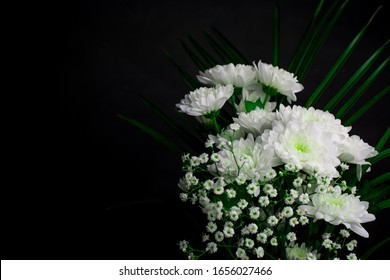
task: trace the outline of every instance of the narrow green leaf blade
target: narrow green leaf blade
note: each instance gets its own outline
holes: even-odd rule
[[[377,207],[381,209],[383,209],[390,208],[390,199],[386,199],[388,200],[385,200],[375,205]]]
[[[373,187],[374,187],[383,183],[389,180],[390,180],[390,172],[387,172],[369,181],[370,186]]]
[[[387,238],[370,248],[367,252],[362,255],[361,258],[362,260],[366,260],[377,250],[388,242],[390,241],[390,237],[387,237]]]
[[[131,117],[122,115],[118,115],[118,117],[130,123],[136,127],[143,131],[157,141],[165,146],[169,149],[175,152],[180,153],[181,153],[181,149],[173,142],[154,129],[147,125]]]
[[[207,32],[203,31],[203,34],[210,45],[221,59],[222,60],[224,64],[235,63],[237,63],[236,62],[232,56],[228,54],[228,52],[217,43]]]
[[[386,131],[378,142],[375,148],[379,153],[383,148],[384,146],[387,142],[390,136],[390,126],[389,126]]]
[[[390,58],[388,58],[371,74],[359,88],[348,100],[340,109],[340,110],[335,114],[337,118],[341,119],[353,106],[359,99],[363,94],[371,85],[376,79],[379,75],[384,69],[387,65],[390,59]]]
[[[189,35],[188,37],[190,41],[194,47],[202,56],[206,62],[209,69],[210,68],[211,68],[218,64],[218,61],[211,56],[193,37]]]
[[[368,161],[372,164],[371,165],[375,164],[383,160],[389,156],[390,156],[390,148],[388,148],[380,152],[374,157],[367,160]]]
[[[203,71],[209,68],[208,67],[192,50],[183,42],[184,41],[179,40],[183,48],[186,52],[188,55],[192,60],[199,70]]]
[[[357,111],[347,120],[344,123],[345,126],[349,126],[351,125],[361,117],[371,108],[372,108],[375,103],[376,103],[387,94],[388,94],[390,90],[390,86],[388,86],[382,90],[377,94],[374,97],[370,98],[370,100],[361,107],[360,107],[358,111]]]
[[[198,81],[189,74],[181,67],[179,66],[169,53],[165,50],[165,53],[176,69],[180,75],[186,83],[190,90],[192,91],[199,87],[199,85]]]
[[[346,94],[347,93],[354,87],[356,83],[360,81],[365,74],[382,53],[388,45],[390,41],[389,39],[388,41],[372,54],[369,58],[354,74],[343,86],[325,106],[324,109],[326,111],[332,111],[334,108]]]
[[[306,103],[306,107],[309,107],[315,104],[322,94],[326,89],[337,74],[344,65],[358,44],[366,32],[373,19],[379,10],[381,8],[378,8],[366,24],[347,47],[336,62],[317,88],[310,97]]]
[[[238,50],[236,46],[235,46],[218,30],[214,27],[211,28],[218,37],[221,43],[225,49],[230,51],[230,52],[235,54],[235,56],[239,62],[237,63],[239,63],[248,65],[252,63]]]
[[[305,47],[306,49],[310,46],[309,42],[311,37],[310,34],[313,34],[313,31],[315,28],[317,21],[319,15],[325,0],[321,0],[317,6],[310,21],[305,30],[294,52],[293,56],[287,69],[288,69],[289,72],[296,73],[296,65],[298,61],[298,57],[299,58],[303,59],[304,55],[302,54],[305,53]]]

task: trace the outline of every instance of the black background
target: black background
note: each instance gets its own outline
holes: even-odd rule
[[[48,75],[43,77],[40,73],[31,73],[38,80],[43,80],[44,99],[34,102],[34,111],[43,117],[41,122],[22,122],[23,138],[5,173],[13,179],[7,186],[9,193],[3,197],[4,236],[1,251],[3,259],[183,259],[176,244],[183,238],[197,243],[200,237],[202,219],[196,208],[179,201],[177,183],[180,176],[180,156],[169,151],[146,135],[117,117],[117,114],[126,114],[145,122],[168,136],[176,137],[137,97],[139,93],[152,100],[172,116],[176,116],[175,105],[187,92],[187,88],[164,54],[164,48],[187,70],[194,75],[198,72],[179,44],[178,38],[185,40],[189,33],[203,43],[202,30],[210,31],[214,25],[241,50],[250,60],[271,63],[271,30],[274,1],[157,1],[88,1],[59,2],[47,6],[43,23],[45,40],[38,43],[39,55],[47,64]],[[302,104],[343,50],[383,1],[351,1],[319,54],[312,71],[304,82],[305,90],[298,94],[298,104]],[[315,7],[315,1],[281,1],[281,50],[280,67],[286,67]],[[378,14],[367,33],[327,93],[335,92],[368,56],[388,39],[389,8],[385,6]],[[374,146],[388,125],[388,97],[353,126],[352,132]],[[370,239],[358,238],[361,252],[389,235],[388,218],[389,210],[377,215],[377,221],[363,225],[370,233]],[[388,84],[389,72],[387,68],[366,94],[374,94]],[[388,246],[375,253],[372,258],[389,259]],[[387,161],[373,169],[371,176],[388,170]],[[319,108],[329,99],[321,98]]]

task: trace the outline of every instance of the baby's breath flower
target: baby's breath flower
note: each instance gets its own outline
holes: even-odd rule
[[[254,250],[254,252],[259,259],[264,257],[264,249],[260,246]]]
[[[277,238],[275,237],[274,237],[270,240],[270,244],[273,246],[277,246],[278,244]]]
[[[208,253],[212,254],[214,253],[217,252],[218,248],[216,243],[212,242],[210,242],[207,244],[206,251],[206,252],[210,252]]]
[[[266,233],[262,232],[263,233],[258,233],[256,236],[256,240],[262,243],[263,244],[264,244],[268,241],[267,240],[268,237]]]
[[[235,180],[239,186],[240,185],[245,184],[246,180],[246,178],[243,174],[239,174],[241,175],[237,176]]]
[[[332,247],[332,243],[334,243],[329,239],[324,239],[323,243],[322,241],[322,246],[325,248],[330,248]]]
[[[244,209],[248,206],[248,202],[244,199],[240,199],[240,200],[237,205],[242,209]]]
[[[218,242],[222,242],[224,238],[224,234],[220,231],[217,231],[214,236],[215,240]]]
[[[238,248],[236,252],[236,256],[240,259],[245,260],[249,259],[247,255],[245,250],[241,248]]]
[[[308,193],[304,193],[299,196],[299,201],[303,204],[308,204],[310,201],[309,195]]]
[[[348,238],[350,235],[349,231],[345,229],[341,229],[340,231],[340,235],[344,237],[344,238]]]
[[[254,244],[255,244],[253,240],[248,238],[246,238],[245,241],[245,246],[249,248],[249,249],[253,248]]]
[[[218,186],[214,187],[213,191],[216,195],[220,195],[224,193],[224,188],[221,186]]]
[[[270,226],[274,226],[277,225],[278,221],[279,220],[275,217],[277,216],[271,215],[273,216],[268,217],[267,222]]]
[[[233,236],[235,232],[233,228],[231,227],[225,227],[223,230],[223,232],[226,238],[229,238],[233,237]]]
[[[199,166],[200,164],[201,163],[199,158],[195,156],[192,156],[190,160],[190,165],[193,167]]]
[[[214,183],[213,181],[208,179],[208,180],[205,181],[203,185],[205,186],[203,187],[207,190],[210,190],[214,184]]]
[[[202,234],[202,241],[205,242],[209,240],[209,235],[207,234]]]
[[[355,247],[355,244],[351,242],[350,242],[346,244],[346,248],[350,251],[353,251]]]
[[[183,201],[184,202],[188,200],[188,194],[186,193],[180,193],[179,198],[180,196],[181,201]]]
[[[269,196],[274,198],[275,197],[279,194],[278,193],[276,189],[273,189],[269,191]]]
[[[290,226],[293,227],[294,227],[299,224],[299,222],[297,218],[295,217],[294,217],[290,219],[289,222]]]
[[[211,160],[215,162],[219,162],[220,160],[220,155],[217,153],[213,153],[211,156]]]
[[[325,239],[330,239],[331,235],[330,233],[324,233],[323,235],[322,233],[322,238]]]
[[[300,193],[296,190],[292,189],[290,189],[290,194],[294,199],[298,198],[299,194]]]
[[[248,226],[248,230],[249,230],[251,234],[256,234],[258,230],[258,226],[254,223],[250,223]]]
[[[293,186],[297,188],[301,186],[303,181],[302,178],[299,177],[297,178],[293,181]]]
[[[273,234],[273,230],[270,228],[266,228],[266,230],[265,228],[263,232],[268,236],[272,236]]]
[[[253,195],[256,197],[258,196],[260,192],[260,188],[258,184],[252,182],[252,183],[249,184],[246,189],[248,193],[248,194]]]
[[[214,233],[217,229],[217,224],[213,222],[209,222],[206,227],[206,230],[211,233]]]
[[[284,201],[286,203],[284,204],[291,205],[295,202],[295,199],[291,196],[287,196]]]
[[[249,212],[250,218],[255,220],[259,218],[260,214],[260,210],[259,207],[251,207],[249,210]]]
[[[204,164],[205,163],[207,163],[209,159],[209,155],[206,153],[202,153],[199,157],[199,161]]]
[[[288,241],[292,242],[297,240],[296,234],[293,232],[289,232],[286,236],[287,240],[290,240]]]
[[[226,193],[229,199],[230,197],[230,199],[236,197],[236,191],[233,189],[228,189],[227,188]]]
[[[351,252],[348,256],[347,254],[347,259],[350,260],[357,260],[357,258],[356,254],[352,253]]]
[[[284,207],[282,211],[284,217],[289,218],[294,214],[294,212],[292,208],[293,207],[288,206],[286,207]]]
[[[270,202],[268,197],[266,196],[262,196],[259,198],[259,202],[262,207],[265,207],[269,205],[269,201]]]
[[[305,225],[309,223],[309,219],[305,216],[300,216],[299,221],[301,224],[301,225]]]
[[[178,244],[181,251],[186,252],[189,245],[189,242],[185,240],[183,240],[178,243],[180,244]]]
[[[306,214],[306,211],[300,208],[297,208],[296,211],[297,214],[301,216]]]
[[[240,125],[237,123],[231,123],[233,124],[229,124],[231,125],[229,126],[231,130],[236,131],[240,129]]]

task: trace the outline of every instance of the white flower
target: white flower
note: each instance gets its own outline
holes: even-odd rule
[[[205,84],[214,85],[219,85],[217,84],[226,85],[232,85],[236,87],[249,87],[254,85],[258,83],[256,70],[253,66],[240,64],[236,65],[231,63],[226,65],[218,65],[205,71],[205,72],[200,71],[197,77],[199,81]]]
[[[189,242],[185,240],[183,240],[179,242],[179,247],[181,251],[186,252],[189,245]]]
[[[268,206],[270,201],[269,200],[268,196],[262,196],[259,198],[259,202],[262,207],[264,207]]]
[[[262,147],[260,137],[255,139],[250,133],[246,138],[241,138],[232,142],[231,148],[227,149],[223,149],[218,152],[218,157],[214,156],[214,153],[211,157],[212,159],[217,158],[219,159],[214,164],[208,165],[208,170],[212,173],[222,175],[226,180],[235,181],[240,184],[245,183],[245,180],[258,179],[257,177],[261,175],[265,175],[270,168],[271,163],[269,159],[273,157],[273,150],[264,151]]]
[[[293,232],[289,232],[286,236],[287,240],[290,240],[288,241],[292,242],[297,240],[296,234]]]
[[[320,254],[317,254],[317,250],[311,251],[311,247],[309,248],[306,247],[305,243],[302,243],[299,247],[298,244],[295,244],[295,246],[291,248],[287,247],[286,250],[286,254],[287,260],[301,260],[314,259],[318,259],[320,256]]]
[[[233,118],[236,124],[238,124],[242,130],[243,130],[247,133],[251,133],[255,137],[260,135],[267,129],[272,129],[272,122],[275,116],[275,113],[255,107],[257,108],[248,113],[243,112],[238,114],[238,118]]]
[[[263,258],[264,254],[264,249],[260,246],[254,250],[255,255],[256,253],[257,258]]]
[[[326,176],[337,177],[339,174],[336,168],[340,163],[338,158],[339,153],[338,146],[333,142],[330,134],[322,130],[316,123],[304,124],[292,121],[285,124],[280,122],[276,123],[271,131],[262,135],[263,144],[265,150],[274,149],[277,158],[272,160],[273,164],[278,165],[291,163],[295,166],[299,166],[308,174],[313,175],[316,173]]]
[[[356,254],[352,253],[351,252],[348,256],[347,254],[347,259],[350,260],[357,260],[357,258]]]
[[[226,238],[230,238],[233,237],[233,236],[235,232],[233,228],[231,227],[227,227],[225,226],[223,230],[223,232]]]
[[[299,221],[302,225],[305,225],[309,223],[309,219],[305,216],[300,216]]]
[[[217,248],[217,244],[213,242],[209,242],[207,245],[206,250],[206,252],[210,252],[208,253],[212,254],[214,253],[217,252],[218,246]]]
[[[241,248],[238,248],[236,252],[236,256],[240,259],[245,260],[249,259],[247,255],[245,250]]]
[[[269,64],[263,63],[260,60],[258,64],[255,68],[258,72],[258,78],[263,86],[263,90],[266,92],[266,88],[265,90],[264,87],[269,88],[275,91],[275,94],[279,93],[286,96],[289,103],[297,100],[295,93],[299,92],[303,90],[303,86],[299,83],[296,77],[291,73],[287,71],[276,66],[276,67]]]
[[[271,216],[267,219],[267,223],[271,226],[273,226],[277,225],[278,221],[278,219],[273,215]]]
[[[270,240],[270,244],[273,246],[277,246],[278,244],[277,239],[278,238],[274,237]]]
[[[209,222],[206,227],[206,230],[211,233],[215,232],[217,228],[217,227],[216,223],[212,222]]]
[[[267,240],[268,237],[266,233],[262,232],[263,233],[258,233],[256,237],[257,241],[258,241],[264,244],[268,241]]]
[[[249,210],[249,212],[250,218],[255,220],[259,218],[260,214],[260,210],[259,207],[251,207]]]
[[[368,238],[369,234],[360,224],[375,220],[375,215],[367,213],[369,203],[364,201],[360,201],[359,198],[351,194],[341,194],[337,192],[333,193],[316,193],[311,197],[311,201],[309,205],[301,205],[300,208],[305,210],[308,216],[315,218],[315,220],[323,219],[328,222],[334,225],[344,224],[347,228],[364,237]]]
[[[249,248],[249,249],[253,248],[254,244],[254,241],[252,239],[246,238],[245,241],[245,246]]]
[[[290,219],[289,222],[290,226],[293,227],[294,227],[299,224],[299,222],[298,218],[294,217]]]
[[[294,212],[292,208],[293,207],[287,206],[283,208],[282,212],[284,217],[289,218],[294,214]]]
[[[340,157],[339,155],[340,160],[345,162],[352,163],[360,165],[367,164],[371,164],[365,160],[377,155],[379,153],[375,149],[366,143],[362,140],[361,140],[359,136],[353,135],[348,138],[342,143],[341,152]]]
[[[239,208],[244,209],[248,206],[248,202],[244,199],[240,199],[240,200],[237,205],[238,205]]]
[[[351,234],[347,231],[349,230],[341,229],[340,231],[340,235],[345,238],[348,238],[350,235]]]
[[[209,88],[205,87],[199,88],[185,95],[184,99],[181,100],[179,104],[175,105],[180,109],[179,112],[182,112],[192,116],[200,116],[207,115],[213,112],[218,111],[222,108],[225,103],[232,95],[234,91],[232,85],[222,86],[217,85],[217,86],[213,88]]]
[[[214,236],[216,241],[218,242],[222,242],[224,238],[224,234],[220,231],[217,231]]]

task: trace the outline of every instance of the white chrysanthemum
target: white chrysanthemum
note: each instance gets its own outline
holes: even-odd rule
[[[240,103],[235,105],[237,112],[247,112],[246,104],[246,100],[247,101],[255,103],[260,99],[261,102],[264,103],[266,94],[264,93],[260,84],[259,85],[258,83],[259,87],[253,90],[249,90],[243,87]],[[263,109],[267,111],[273,111],[276,107],[277,103],[275,102],[271,102],[267,101]]]
[[[337,177],[339,174],[336,168],[340,163],[338,157],[339,153],[338,146],[333,142],[330,134],[324,131],[315,123],[302,125],[301,123],[292,121],[284,125],[277,121],[271,131],[266,131],[262,136],[263,144],[265,150],[269,149],[273,149],[277,158],[272,159],[274,166],[284,164],[292,164],[302,169],[310,175],[317,173],[324,176]]]
[[[311,251],[311,247],[309,248],[306,247],[305,243],[302,243],[299,247],[296,243],[293,248],[287,247],[286,250],[286,256],[287,260],[302,260],[315,259],[319,259],[320,255],[321,254],[317,254],[317,250]]]
[[[344,224],[347,228],[368,239],[369,234],[360,224],[375,220],[375,215],[367,213],[369,203],[364,201],[360,201],[359,198],[351,194],[341,194],[337,192],[333,193],[316,193],[311,197],[311,201],[309,205],[302,205],[298,208],[305,209],[307,216],[315,218],[317,220],[322,219],[334,225]]]
[[[221,109],[225,103],[232,95],[234,90],[232,85],[223,86],[218,85],[213,88],[202,87],[195,90],[185,95],[184,99],[181,100],[179,104],[175,105],[180,109],[179,112],[182,112],[192,116],[201,116],[209,114],[213,112]]]
[[[275,113],[255,107],[257,108],[248,113],[241,112],[238,116],[238,118],[232,118],[246,133],[251,133],[255,137],[260,135],[267,129],[272,129],[272,122],[275,116]]]
[[[209,171],[213,173],[217,173],[221,176],[224,176],[226,180],[234,181],[238,175],[245,176],[248,180],[252,179],[257,180],[260,175],[263,176],[271,169],[271,163],[269,159],[273,157],[273,151],[271,150],[264,151],[260,143],[261,139],[259,138],[254,139],[250,133],[245,139],[234,140],[230,149],[223,149],[218,152],[219,156],[219,161],[214,164],[208,166]]]
[[[315,123],[325,132],[331,133],[332,137],[332,140],[338,143],[342,141],[346,138],[348,138],[348,133],[351,129],[351,127],[346,127],[342,125],[340,120],[336,119],[334,115],[326,111],[324,111],[310,107],[311,108],[306,108],[296,105],[292,106],[285,106],[281,104],[279,109],[276,113],[275,119],[285,123],[292,121],[298,122],[302,124],[302,125],[307,124]]]
[[[214,85],[232,85],[236,87],[241,87],[241,88],[254,86],[258,83],[256,70],[253,66],[240,64],[236,65],[231,63],[226,65],[218,65],[204,72],[200,71],[197,77],[199,81],[205,84]]]
[[[276,66],[276,67],[270,64],[262,63],[260,60],[258,64],[255,68],[258,72],[258,78],[263,86],[263,90],[266,91],[265,87],[271,89],[271,90],[286,96],[289,103],[297,100],[295,93],[299,92],[303,90],[303,86],[299,83],[296,77],[291,73],[287,71]]]
[[[350,163],[359,164],[357,165],[369,164],[366,159],[377,155],[379,153],[375,149],[363,141],[359,136],[353,135],[346,139],[342,144],[341,149],[341,153],[339,157],[342,161]]]

